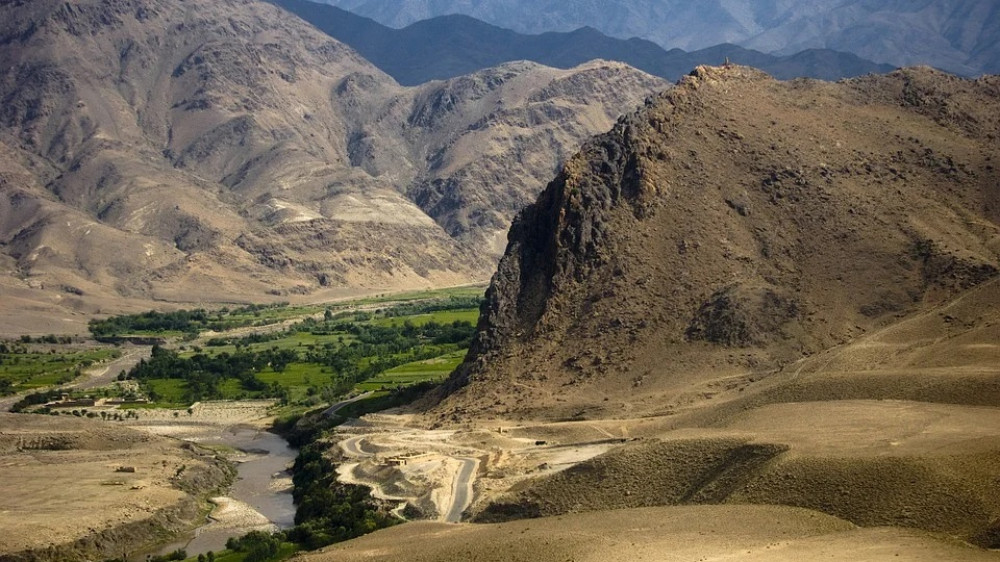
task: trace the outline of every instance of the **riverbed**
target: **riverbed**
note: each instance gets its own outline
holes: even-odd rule
[[[198,444],[219,447],[229,459],[237,463],[237,478],[226,495],[210,499],[214,506],[207,522],[192,533],[158,549],[161,555],[183,548],[189,556],[223,550],[228,539],[241,536],[252,530],[272,531],[289,528],[294,525],[295,510],[291,493],[291,477],[287,470],[297,454],[280,436],[254,428],[231,428],[216,437],[198,439]]]
[[[236,464],[237,478],[225,495],[209,499],[214,506],[205,524],[158,549],[154,554],[164,554],[183,548],[189,556],[223,550],[228,539],[241,536],[252,530],[273,531],[293,527],[295,511],[291,493],[292,483],[289,469],[297,454],[280,436],[266,431],[269,419],[258,417],[249,419],[233,413],[236,407],[247,408],[247,402],[227,407],[221,404],[201,404],[193,406],[192,413],[174,416],[172,412],[143,412],[141,419],[130,425],[161,435],[169,435],[217,450],[220,454]],[[137,561],[146,560],[144,553],[133,558]],[[261,413],[266,410],[264,402],[261,406]]]

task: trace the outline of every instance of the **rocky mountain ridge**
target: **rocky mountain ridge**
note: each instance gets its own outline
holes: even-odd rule
[[[712,392],[705,381],[731,378],[738,385],[783,371],[801,358],[823,352],[949,299],[998,275],[1000,257],[1000,193],[995,161],[1000,127],[996,76],[969,81],[921,67],[834,84],[808,81],[777,82],[758,71],[742,67],[701,67],[682,83],[621,120],[612,131],[588,143],[513,224],[507,249],[487,293],[478,334],[465,364],[451,377],[440,413],[461,417],[465,411],[492,412],[499,416],[598,417],[671,411]]]
[[[270,4],[245,0],[206,2],[92,0],[70,4],[47,1],[6,3],[0,9],[0,61],[7,69],[0,84],[0,170],[0,259],[4,264],[5,310],[59,310],[62,316],[144,306],[154,299],[177,302],[233,302],[371,287],[395,287],[452,284],[485,278],[501,248],[492,245],[515,212],[534,197],[562,159],[587,137],[608,127],[621,112],[668,83],[617,63],[594,63],[567,71],[514,63],[450,81],[405,89],[347,47]],[[48,323],[28,330],[61,331],[61,323]]]
[[[474,3],[452,0],[424,0],[405,2],[390,0],[325,0],[332,4],[397,28],[441,15],[462,14],[521,33],[568,32],[589,25],[610,36],[625,39],[635,37],[650,40],[668,49],[698,50],[722,43],[733,43],[749,49],[785,56],[809,49],[830,49],[853,53],[866,59],[895,66],[930,65],[956,73],[971,75],[1000,72],[997,61],[1000,47],[1000,6],[988,0],[906,1],[857,2],[849,0],[792,2],[745,0],[689,3],[681,0],[616,0],[604,3],[588,0],[556,1],[490,0]]]

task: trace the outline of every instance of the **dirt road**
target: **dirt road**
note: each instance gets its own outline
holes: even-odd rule
[[[340,443],[340,445],[346,453],[352,456],[362,458],[368,458],[373,456],[373,454],[365,452],[361,447],[361,443],[365,440],[365,436],[357,436],[345,440]]]
[[[338,402],[332,405],[323,412],[323,416],[330,416],[336,414],[337,411],[351,403],[359,401],[368,397],[373,393],[369,391],[352,398]]]
[[[476,459],[470,458],[460,458],[462,465],[455,477],[451,507],[447,512],[445,521],[456,523],[461,521],[462,514],[471,502],[473,492],[472,485],[473,485],[475,472],[480,462]]]
[[[148,346],[125,346],[122,356],[106,364],[99,365],[85,372],[78,380],[66,385],[66,388],[85,390],[107,386],[113,383],[122,371],[127,372],[142,360],[150,358],[152,348]]]

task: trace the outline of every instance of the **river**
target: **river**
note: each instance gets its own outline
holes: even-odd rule
[[[165,554],[182,548],[191,556],[224,549],[227,540],[257,529],[268,530],[285,529],[294,525],[295,510],[292,499],[290,474],[286,470],[298,454],[282,438],[272,433],[249,427],[227,428],[221,435],[191,439],[203,445],[219,446],[238,450],[230,458],[237,462],[238,476],[225,497],[218,501],[208,521],[192,533],[159,549],[159,554]],[[143,556],[135,560],[144,560]]]

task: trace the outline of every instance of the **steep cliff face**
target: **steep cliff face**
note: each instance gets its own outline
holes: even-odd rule
[[[415,132],[424,133],[428,167],[407,187],[407,195],[453,236],[499,256],[504,250],[503,240],[515,213],[536,199],[541,188],[555,173],[558,167],[594,130],[607,131],[621,114],[643,101],[637,92],[651,92],[666,84],[618,62],[594,61],[568,71],[559,71],[532,63],[512,63],[440,84],[432,83],[418,89],[410,121]]]
[[[1000,252],[1000,184],[994,161],[1000,147],[1000,82],[995,76],[969,81],[920,67],[836,84],[812,81],[778,82],[750,68],[699,68],[676,88],[657,97],[574,155],[537,201],[518,216],[483,307],[479,333],[466,362],[449,381],[441,412],[489,411],[498,414],[569,418],[672,411],[712,394],[712,385],[737,384],[779,371],[801,358],[846,342],[950,298],[997,275]]]

